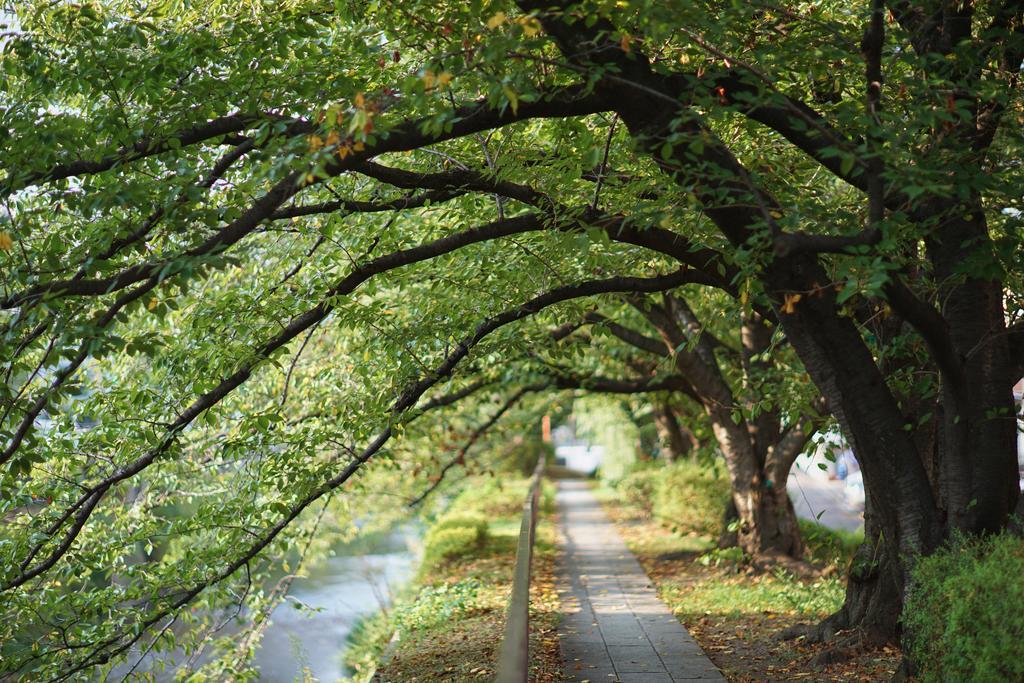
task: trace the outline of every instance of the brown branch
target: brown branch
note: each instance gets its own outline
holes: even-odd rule
[[[617,292],[651,292],[674,288],[688,282],[689,275],[684,269],[670,274],[648,278],[620,277],[582,282],[548,291],[515,308],[507,310],[482,322],[471,335],[463,339],[435,369],[407,387],[392,406],[391,413],[397,417],[413,406],[426,391],[451,374],[459,363],[469,355],[471,349],[491,333],[511,323],[533,315],[555,304],[577,298]],[[102,664],[130,648],[148,629],[171,613],[187,604],[207,588],[229,577],[259,554],[309,505],[346,482],[356,471],[385,445],[392,435],[392,425],[384,429],[337,475],[304,497],[238,557],[219,572],[196,584],[137,625],[134,636],[117,635],[99,643],[76,664],[70,664],[57,680],[65,680],[88,668]],[[98,502],[98,498],[89,504],[89,511]]]
[[[586,92],[582,85],[562,88],[534,102],[523,103],[514,114],[510,109],[499,110],[482,103],[459,107],[451,111],[451,124],[437,135],[427,135],[421,132],[421,126],[426,119],[406,122],[393,128],[375,144],[342,160],[334,159],[324,167],[325,178],[316,179],[313,184],[356,168],[370,158],[384,153],[405,151],[429,144],[462,137],[479,131],[533,118],[577,116],[589,114],[608,108],[602,97]],[[0,309],[14,308],[41,297],[88,296],[101,296],[154,276],[164,279],[173,273],[171,266],[186,259],[218,254],[236,243],[273,215],[283,203],[303,189],[302,181],[306,173],[293,172],[256,201],[238,218],[201,244],[169,260],[153,263],[138,264],[107,278],[55,281],[38,284],[0,301]]]
[[[966,396],[967,381],[965,367],[952,342],[947,322],[938,310],[915,295],[896,273],[894,272],[882,290],[892,308],[920,334],[940,370],[953,389],[956,396]]]
[[[252,358],[244,362],[235,373],[221,381],[215,388],[196,399],[170,423],[160,444],[141,457],[123,466],[87,491],[47,530],[46,537],[33,547],[23,565],[24,571],[0,588],[4,590],[23,584],[53,566],[81,531],[88,517],[76,517],[57,550],[29,570],[29,564],[51,538],[80,510],[87,509],[89,513],[98,501],[112,486],[141,472],[167,451],[180,433],[200,415],[214,406],[248,379],[259,363],[307,330],[318,324],[334,310],[334,304],[322,303],[293,319],[280,333],[254,351]],[[327,300],[349,295],[360,285],[375,275],[400,267],[427,260],[469,245],[517,233],[541,229],[542,225],[536,216],[528,215],[486,225],[383,256],[357,267],[330,290]]]
[[[585,318],[587,322],[601,325],[617,338],[636,348],[659,357],[666,358],[670,356],[670,350],[663,341],[645,335],[637,331],[615,322],[598,313],[589,313]]]
[[[342,211],[353,213],[369,213],[404,210],[442,202],[462,195],[463,193],[451,190],[436,190],[417,195],[404,197],[391,201],[378,203],[343,199],[315,204],[286,207],[273,213],[269,220],[281,220]]]
[[[436,396],[425,402],[417,406],[417,412],[424,412],[438,408],[450,406],[472,394],[484,388],[495,385],[496,380],[488,378],[480,378],[461,388],[450,393]]]
[[[855,235],[839,236],[810,234],[803,231],[791,233],[783,233],[773,237],[773,244],[775,252],[778,256],[783,257],[798,253],[809,253],[814,254],[825,253],[848,254],[850,249],[861,246],[873,246],[881,242],[882,234],[878,227],[872,226]]]
[[[474,431],[454,456],[446,462],[429,486],[406,505],[410,508],[416,507],[440,486],[448,472],[457,465],[465,464],[465,458],[468,452],[488,430],[492,428],[506,413],[528,393],[540,391],[547,387],[548,383],[538,383],[522,387],[514,392],[491,416]]]
[[[100,173],[121,165],[144,158],[161,154],[179,147],[186,147],[247,129],[263,121],[288,121],[294,126],[299,125],[297,132],[306,128],[312,131],[312,125],[304,122],[270,113],[236,113],[211,120],[168,135],[158,136],[144,136],[131,145],[93,161],[85,160],[70,161],[58,164],[44,171],[29,172],[21,176],[14,175],[8,176],[0,187],[0,195],[5,195],[28,186],[78,176]]]

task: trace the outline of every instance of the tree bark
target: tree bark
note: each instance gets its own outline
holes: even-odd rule
[[[663,451],[666,455],[666,460],[670,462],[691,456],[697,445],[696,437],[690,430],[680,423],[675,411],[670,404],[664,401],[658,401],[654,407],[655,423]]]

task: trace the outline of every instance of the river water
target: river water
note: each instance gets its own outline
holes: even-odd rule
[[[378,536],[371,544],[341,545],[335,548],[335,555],[312,566],[306,575],[293,581],[286,599],[275,608],[253,661],[260,673],[260,681],[267,683],[289,683],[303,676],[304,669],[321,683],[332,683],[349,674],[342,661],[348,637],[357,621],[389,605],[394,592],[410,579],[415,569],[418,531],[412,526],[397,529],[388,534]]]
[[[370,615],[388,606],[394,593],[412,577],[418,562],[420,531],[418,525],[408,524],[384,533],[376,533],[349,543],[338,543],[331,548],[332,556],[308,565],[306,575],[293,580],[286,597],[273,611],[252,662],[258,669],[261,683],[290,683],[312,677],[321,683],[335,683],[350,673],[343,664],[343,657],[353,628],[361,617]],[[175,665],[186,659],[181,650],[161,656],[148,653],[135,653],[142,659],[132,666],[135,656],[109,673],[104,681],[134,680],[140,674],[148,671],[160,683],[175,681]],[[161,658],[169,665],[166,669],[159,666]],[[230,625],[221,635],[231,632]],[[201,655],[200,664],[207,658]]]

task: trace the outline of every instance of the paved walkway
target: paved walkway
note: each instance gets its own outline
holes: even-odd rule
[[[563,541],[559,571],[564,613],[559,632],[566,683],[672,683],[697,679],[726,681],[698,645],[658,596],[650,580],[583,481],[563,480],[558,483],[557,501],[561,515]]]

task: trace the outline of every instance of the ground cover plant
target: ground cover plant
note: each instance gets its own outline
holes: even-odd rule
[[[426,535],[423,561],[416,578],[393,607],[365,621],[355,635],[354,645],[345,656],[356,672],[353,681],[365,681],[374,673],[383,683],[444,681],[461,682],[492,680],[505,621],[523,505],[530,480],[517,478],[499,480],[479,476],[465,483],[464,490],[452,500],[447,512],[429,527]],[[531,682],[552,683],[560,680],[560,657],[555,629],[558,622],[559,601],[554,588],[554,527],[553,486],[544,485],[535,550],[531,596]],[[452,543],[446,535],[438,534],[462,524],[476,530],[486,525],[483,543],[473,539],[450,555],[441,551]]]

